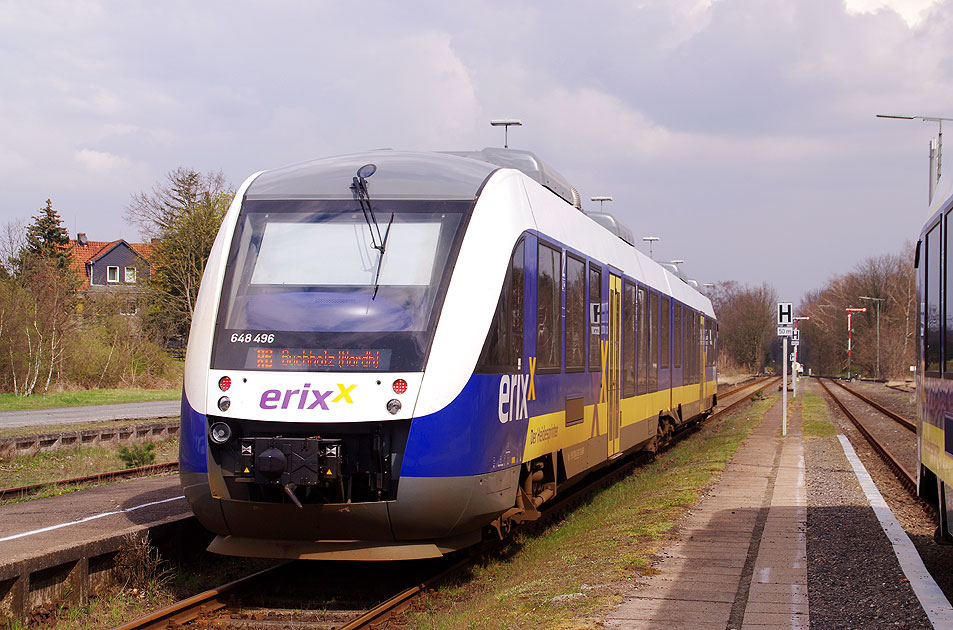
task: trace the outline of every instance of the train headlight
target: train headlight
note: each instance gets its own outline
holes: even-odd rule
[[[386,403],[386,407],[389,413],[395,415],[401,411],[402,405],[400,401],[396,399],[392,399]]]
[[[225,392],[230,388],[231,384],[231,380],[229,376],[224,376],[219,379],[218,384],[221,391]]]
[[[217,405],[220,411],[224,412],[228,410],[231,404],[230,399],[226,396],[222,396],[218,401]]]
[[[402,394],[406,392],[408,387],[406,380],[398,378],[394,381],[392,385],[393,391],[397,394]]]
[[[232,431],[229,425],[223,422],[216,422],[210,427],[209,434],[211,441],[216,444],[221,445],[229,441],[232,435]]]

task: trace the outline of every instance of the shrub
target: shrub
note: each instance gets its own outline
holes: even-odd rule
[[[127,468],[135,468],[153,464],[156,458],[155,450],[157,445],[153,442],[148,442],[144,444],[133,445],[132,447],[119,446],[118,451],[119,456]]]

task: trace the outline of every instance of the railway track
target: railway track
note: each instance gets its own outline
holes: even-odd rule
[[[877,438],[872,432],[825,383],[823,378],[817,378],[818,382],[827,394],[836,404],[842,412],[861,433],[874,450],[894,473],[903,486],[915,497],[917,493],[916,478],[889,449],[883,440]],[[917,426],[908,420],[896,414],[885,409],[879,404],[839,383],[836,384],[846,390],[906,429],[915,432]]]
[[[900,415],[884,407],[870,398],[836,380],[831,380],[835,385],[862,400],[882,413],[892,419],[905,428],[912,432],[916,433],[916,424]]]
[[[281,571],[300,563],[283,563],[241,579],[206,591],[119,627],[114,630],[160,630],[200,620],[204,627],[257,628],[284,620],[290,627],[314,629],[357,630],[380,627],[388,618],[401,612],[411,605],[414,597],[461,573],[475,562],[474,556],[482,556],[489,548],[485,545],[472,554],[451,564],[447,562],[440,563],[427,575],[363,610],[344,605],[333,612],[327,606],[317,610],[284,609],[279,607],[250,607],[244,604],[235,605],[243,592],[261,591],[266,584],[276,582]],[[563,513],[598,489],[615,482],[652,457],[649,453],[641,457],[628,458],[610,469],[608,473],[554,500],[545,510],[544,518],[547,522]],[[722,416],[749,400],[751,396],[777,382],[779,377],[758,379],[723,393],[718,398],[724,402],[710,418]],[[669,446],[683,439],[698,426],[688,427],[674,436]],[[315,594],[310,592],[307,599],[314,600]],[[366,588],[366,573],[362,579]]]
[[[173,471],[177,471],[179,463],[177,461],[107,472],[90,475],[21,486],[4,488],[0,488],[0,501],[20,498],[36,493],[45,489],[87,485],[109,481],[113,481]]]

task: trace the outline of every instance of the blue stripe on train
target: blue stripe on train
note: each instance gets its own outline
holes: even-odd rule
[[[431,415],[413,418],[401,468],[401,476],[425,477],[470,476],[507,468],[521,463],[529,417],[564,410],[566,396],[583,395],[585,405],[593,404],[599,385],[599,372],[582,372],[569,374],[536,375],[534,385],[536,400],[526,402],[527,416],[521,417],[522,400],[526,393],[522,388],[510,391],[518,397],[512,404],[518,409],[506,422],[500,422],[500,382],[505,375],[472,375],[461,393],[446,407]],[[515,380],[520,375],[506,375]]]
[[[192,409],[187,399],[183,388],[181,411],[180,444],[179,449],[179,467],[181,472],[208,473],[207,459],[206,430],[207,422],[206,415],[199,413]]]

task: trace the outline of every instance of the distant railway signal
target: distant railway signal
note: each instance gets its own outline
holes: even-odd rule
[[[848,379],[850,378],[851,362],[851,349],[852,321],[852,317],[854,313],[863,313],[867,311],[866,307],[860,308],[853,308],[849,307],[844,310],[847,312],[848,332],[848,342],[847,355],[848,359],[847,372]]]

